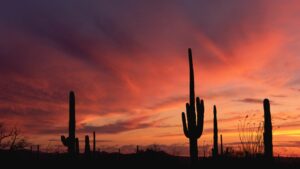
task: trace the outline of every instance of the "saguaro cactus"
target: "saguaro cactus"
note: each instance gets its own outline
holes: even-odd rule
[[[89,136],[87,134],[85,137],[85,154],[88,155],[89,155],[91,151],[90,148]]]
[[[270,158],[274,157],[273,156],[273,152],[272,135],[272,125],[270,109],[270,103],[268,99],[264,99],[263,103],[264,107],[264,131],[263,135],[264,141],[264,151],[265,157]]]
[[[197,97],[196,102],[196,110],[195,110],[195,101],[194,80],[194,74],[192,56],[192,51],[189,47],[188,51],[189,57],[190,78],[190,102],[186,103],[186,117],[184,111],[183,113],[182,111],[182,118],[183,130],[184,134],[189,140],[190,150],[190,154],[191,162],[194,163],[198,158],[198,148],[197,139],[201,136],[203,131],[204,111],[204,102]],[[196,111],[197,110],[197,117],[196,115]],[[187,121],[186,123],[186,118],[187,116]]]
[[[94,130],[93,132],[93,151],[94,155],[96,151],[96,134]]]
[[[213,156],[216,157],[218,156],[218,131],[217,116],[217,110],[215,104],[213,110],[214,115],[214,119],[213,122],[214,120],[213,126],[214,124],[214,131],[213,138],[214,142],[213,140],[214,145],[213,150]]]
[[[76,125],[75,116],[75,95],[73,91],[71,91],[69,95],[69,136],[66,138],[65,136],[61,136],[61,140],[63,144],[63,145],[68,147],[68,153],[71,154],[75,154],[76,150],[75,143],[76,142],[75,137],[75,129]]]

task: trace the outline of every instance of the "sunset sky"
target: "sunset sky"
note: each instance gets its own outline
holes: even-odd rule
[[[257,124],[263,120],[263,110],[262,99],[270,98],[273,125],[274,155],[300,156],[300,2],[296,0],[283,1],[279,0],[231,0],[227,1],[191,0],[153,0],[149,1],[133,0],[114,0],[88,1],[76,0],[69,1],[53,0],[49,1],[29,0],[1,0],[0,7],[0,120],[8,126],[17,125],[29,141],[43,147],[60,145],[60,135],[67,135],[68,127],[68,95],[70,90],[74,90],[76,97],[77,133],[81,141],[95,130],[97,134],[98,147],[105,149],[120,147],[129,149],[138,145],[159,144],[170,152],[178,150],[182,156],[187,153],[188,139],[183,136],[180,112],[185,111],[185,104],[188,100],[189,85],[187,48],[192,48],[194,60],[196,95],[204,99],[205,105],[205,120],[203,136],[198,140],[200,156],[203,144],[212,145],[213,114],[212,110],[214,103],[218,110],[219,134],[223,134],[224,146],[239,146],[238,125],[247,115]]]

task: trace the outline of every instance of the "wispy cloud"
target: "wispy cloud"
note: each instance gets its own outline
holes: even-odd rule
[[[153,120],[149,121],[149,116],[141,116],[133,118],[132,118],[125,120],[120,120],[113,123],[103,125],[99,126],[93,126],[86,124],[82,124],[82,128],[78,130],[80,131],[78,132],[87,132],[96,131],[97,133],[114,134],[125,132],[133,130],[143,129],[153,127],[160,127],[160,126],[156,124],[159,123],[165,120],[166,120],[166,118],[162,118],[157,120]]]
[[[246,103],[257,104],[263,104],[263,99],[251,98],[242,98],[244,99],[234,100],[234,101]],[[274,105],[278,105],[280,104],[273,101],[270,101],[270,104]]]

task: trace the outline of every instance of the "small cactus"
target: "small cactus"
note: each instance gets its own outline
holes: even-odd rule
[[[270,103],[268,99],[264,99],[263,103],[264,107],[264,131],[263,135],[264,141],[264,151],[265,157],[269,158],[273,158],[273,151],[272,134],[272,124],[270,108]]]
[[[37,145],[37,157],[39,160],[40,156],[40,145]]]
[[[93,154],[95,154],[96,150],[96,134],[94,130],[93,132]]]
[[[221,149],[221,155],[223,156],[224,153],[223,148],[223,143],[222,134],[220,135]]]
[[[89,137],[87,134],[85,137],[85,153],[86,155],[90,155],[91,151],[90,148],[90,144]]]
[[[80,153],[79,143],[79,139],[77,137],[75,141],[76,150],[76,154],[79,155]]]
[[[192,56],[192,51],[189,47],[188,51],[189,57],[190,78],[190,103],[186,103],[186,116],[184,112],[182,112],[182,118],[183,130],[184,134],[188,139],[189,137],[190,151],[190,156],[192,164],[194,164],[198,159],[198,148],[197,139],[199,139],[202,134],[203,130],[204,114],[204,105],[203,100],[200,100],[197,96],[196,103],[196,110],[195,111],[195,100],[194,79],[194,74]],[[196,111],[197,110],[197,117],[196,115]]]
[[[217,116],[217,110],[215,104],[214,107],[213,111],[214,115],[214,124],[213,122],[214,128],[214,132],[213,137],[214,143],[213,141],[214,145],[213,152],[213,156],[216,157],[218,156],[218,131]]]
[[[76,126],[75,115],[75,95],[73,91],[71,91],[69,95],[69,136],[66,138],[65,136],[61,136],[61,140],[64,146],[68,147],[68,153],[74,155],[76,151],[75,148],[76,150],[75,144],[76,140],[75,133]]]

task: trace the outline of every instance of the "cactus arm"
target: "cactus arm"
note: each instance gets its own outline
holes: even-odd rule
[[[188,139],[189,137],[189,133],[187,127],[186,121],[185,114],[186,113],[182,112],[182,121],[184,134]]]
[[[189,132],[193,131],[191,130],[192,128],[192,123],[190,110],[190,106],[187,102],[186,105],[186,113],[187,117],[188,127]]]
[[[68,140],[65,136],[61,136],[61,140],[64,146],[68,146]]]
[[[202,135],[203,131],[204,115],[204,103],[202,99],[201,102],[199,97],[198,96],[196,100],[197,110],[197,127],[196,138],[198,138]]]

